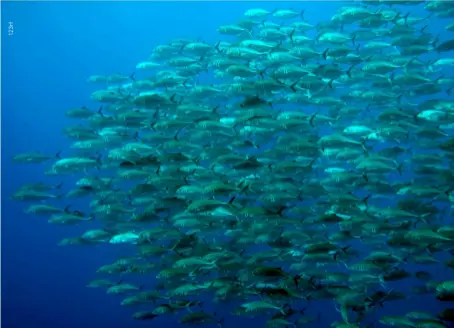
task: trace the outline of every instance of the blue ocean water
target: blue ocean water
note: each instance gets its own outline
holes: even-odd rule
[[[345,2],[334,2],[118,2],[2,2],[2,71],[2,127],[2,204],[2,326],[8,328],[33,327],[102,327],[179,326],[175,318],[168,317],[151,322],[135,322],[130,317],[133,311],[119,305],[122,298],[106,295],[104,291],[86,288],[86,283],[94,278],[96,269],[115,260],[121,252],[128,256],[128,250],[109,246],[83,247],[60,247],[56,245],[62,238],[76,236],[86,230],[85,226],[68,228],[51,225],[44,219],[23,214],[24,205],[7,198],[23,184],[42,180],[46,165],[27,165],[13,164],[11,160],[14,154],[38,150],[44,153],[56,153],[69,147],[70,142],[61,135],[62,128],[73,123],[63,115],[66,109],[84,105],[90,107],[98,106],[88,98],[96,88],[86,83],[88,77],[95,74],[132,73],[136,64],[146,59],[154,47],[179,37],[198,38],[214,44],[218,39],[217,26],[236,22],[248,8],[257,7],[272,10],[278,7],[299,10],[306,9],[306,19],[313,24],[329,20]],[[420,309],[437,312],[442,308],[430,295],[392,305],[380,313],[399,314],[409,310]],[[308,306],[308,314],[322,313],[322,321],[313,326],[326,327],[334,320],[339,320],[339,314],[335,312],[333,302],[329,302],[329,308],[325,305]],[[225,320],[225,327],[261,325],[264,320],[230,317]],[[445,35],[444,25],[431,21],[429,25],[430,32]],[[411,10],[414,15],[428,14],[420,8]],[[57,177],[46,177],[46,181],[57,183],[62,181]],[[439,279],[449,277],[449,271],[439,272]],[[13,27],[13,36],[8,33],[9,21]],[[64,186],[71,183],[71,178],[65,179]],[[208,304],[207,311],[215,309]]]

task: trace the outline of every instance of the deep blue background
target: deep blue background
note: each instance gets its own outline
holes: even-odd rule
[[[64,111],[70,108],[85,105],[95,107],[88,98],[97,87],[86,83],[86,79],[93,74],[131,73],[139,61],[146,60],[154,47],[179,37],[198,38],[215,43],[219,37],[216,30],[219,25],[234,23],[241,18],[244,11],[252,7],[260,7],[270,10],[277,8],[277,3],[216,2],[202,3],[101,2],[97,3],[80,2],[2,3],[2,174],[2,327],[129,327],[150,324],[131,321],[132,310],[119,305],[121,298],[105,295],[104,291],[85,288],[86,283],[94,278],[96,269],[115,260],[117,249],[110,247],[60,247],[56,244],[64,237],[76,236],[89,227],[59,227],[48,224],[46,218],[30,216],[23,214],[24,204],[7,199],[21,184],[40,181],[48,164],[27,166],[12,164],[12,154],[37,150],[50,154],[67,149],[70,143],[60,132],[63,127],[75,123],[64,116]],[[328,20],[342,4],[337,2],[278,3],[280,8],[306,9],[307,20],[313,24]],[[339,321],[339,315],[332,310],[334,303],[330,302],[329,312],[323,313]],[[166,327],[178,326],[174,319],[159,321]],[[7,28],[9,20],[14,23],[14,36],[8,36]],[[44,181],[58,183],[60,179],[46,177]],[[227,327],[239,319],[229,319],[225,321]],[[436,310],[436,303],[425,303]],[[65,185],[67,192],[71,186]]]

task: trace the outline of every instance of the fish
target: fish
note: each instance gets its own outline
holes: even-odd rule
[[[294,8],[251,8],[218,26],[216,40],[200,38],[178,38],[156,46],[132,68],[133,74],[94,74],[86,80],[96,90],[86,96],[99,107],[72,107],[61,113],[73,122],[60,130],[69,145],[53,156],[34,151],[15,155],[12,162],[43,165],[43,179],[60,178],[60,184],[27,182],[12,194],[11,199],[32,204],[24,212],[49,218],[48,223],[64,226],[70,235],[57,244],[62,246],[111,247],[115,262],[99,264],[98,278],[88,283],[88,288],[104,288],[108,295],[125,295],[120,305],[133,311],[132,320],[158,320],[165,315],[178,325],[225,325],[229,314],[241,317],[263,317],[266,327],[294,327],[310,324],[350,328],[380,325],[406,327],[444,327],[454,319],[450,308],[435,314],[411,301],[423,296],[433,303],[446,304],[454,300],[454,282],[439,273],[453,268],[454,231],[450,222],[454,205],[453,171],[454,147],[454,101],[448,97],[454,87],[452,52],[454,44],[449,35],[432,33],[435,25],[452,32],[452,24],[441,24],[442,19],[454,17],[451,1],[384,1],[341,2],[337,11],[327,20],[317,22],[303,2]],[[323,315],[306,315],[301,303],[312,311],[313,304],[323,304]],[[404,311],[395,306],[391,315],[385,311],[402,299],[415,309]],[[144,285],[133,283],[136,276],[146,277]],[[399,281],[411,284],[410,292]]]
[[[14,156],[13,159],[14,162],[23,163],[43,163],[53,158],[60,158],[60,156],[61,152],[55,153],[57,154],[53,156],[44,154],[38,151],[34,151],[36,152],[31,152],[19,154]]]

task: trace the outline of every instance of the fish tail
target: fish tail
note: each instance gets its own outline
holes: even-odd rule
[[[402,18],[404,18],[405,24],[407,24],[407,20],[409,15],[410,15],[410,12],[409,12]]]
[[[361,142],[361,144],[365,154],[368,154],[369,152],[369,150],[368,150],[366,145],[367,141],[367,140],[365,137]]]
[[[295,87],[299,82],[299,80],[297,80],[297,81],[293,83],[293,84],[289,86],[292,91],[296,93],[297,91]]]
[[[217,52],[221,52],[220,48],[219,47],[219,46],[221,42],[220,40],[215,44],[214,48],[215,48]]]
[[[425,33],[425,29],[429,26],[427,24],[425,25],[420,29],[420,33],[422,34]],[[427,17],[428,18],[430,15]]]
[[[294,44],[293,35],[295,33],[296,29],[293,29],[289,36],[290,40],[291,40],[292,44]],[[282,44],[282,41],[279,42]]]
[[[398,165],[396,169],[401,177],[402,175],[403,163],[402,163]]]
[[[328,52],[330,49],[330,48],[326,48],[321,55],[322,55],[322,56],[326,61]]]
[[[309,120],[309,123],[312,128],[313,128],[315,127],[314,122],[314,121],[318,114],[318,111],[317,111],[313,114],[312,114]]]

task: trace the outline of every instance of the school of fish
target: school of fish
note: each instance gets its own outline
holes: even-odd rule
[[[103,243],[131,248],[131,255],[100,267],[89,287],[104,288],[110,295],[122,295],[121,305],[136,308],[133,319],[157,321],[157,317],[168,316],[183,325],[229,326],[229,316],[267,317],[265,327],[317,327],[322,313],[308,316],[304,309],[328,299],[328,311],[339,312],[332,328],[391,327],[442,328],[454,322],[454,227],[451,208],[454,201],[454,74],[454,40],[429,33],[432,23],[445,30],[443,36],[453,36],[454,1],[398,1],[347,2],[330,20],[313,25],[307,19],[312,13],[286,9],[268,10],[256,8],[245,11],[243,19],[218,27],[219,41],[212,44],[202,40],[180,39],[155,47],[149,59],[138,64],[133,75],[92,75],[87,81],[100,87],[90,97],[101,104],[99,110],[80,107],[65,112],[75,123],[62,131],[72,144],[55,156],[34,152],[14,156],[16,163],[52,163],[45,172],[45,176],[80,176],[74,187],[34,182],[21,187],[11,198],[31,204],[25,212],[46,217],[51,225],[86,225],[87,232],[62,240],[59,245],[95,245]],[[383,308],[391,307],[394,301],[428,296],[446,309],[436,314],[419,309],[398,315],[379,315]],[[129,279],[138,274],[151,276],[150,285],[136,285]],[[87,207],[81,211],[66,205],[76,198],[86,199]],[[402,280],[414,281],[411,294],[399,290]],[[451,280],[435,279],[436,271],[451,274]],[[203,311],[207,299],[220,311]],[[412,13],[415,8],[426,13],[422,18]]]

